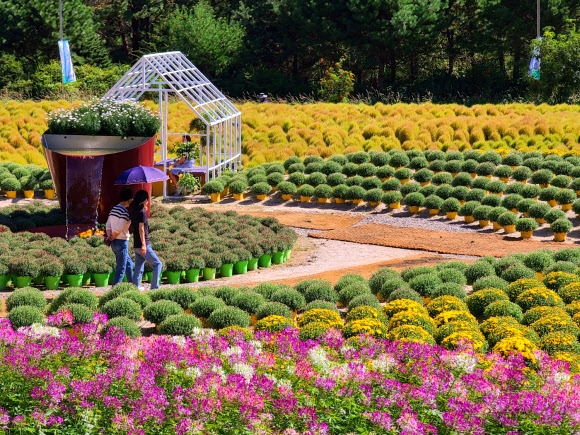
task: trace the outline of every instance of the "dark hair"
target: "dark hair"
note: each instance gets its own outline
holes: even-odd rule
[[[134,196],[131,205],[132,209],[138,211],[142,210],[146,201],[149,199],[149,195],[147,191],[143,190],[139,190]]]
[[[128,188],[125,188],[120,191],[119,196],[120,201],[123,202],[131,200],[133,198],[133,194],[132,190]]]
[[[190,141],[191,143],[191,139],[190,135],[185,135],[184,134],[183,139],[185,139],[185,141],[189,143]]]

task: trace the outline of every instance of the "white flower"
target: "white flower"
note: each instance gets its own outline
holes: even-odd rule
[[[250,382],[254,374],[254,370],[252,366],[247,364],[241,363],[235,363],[232,368],[233,372],[237,374],[241,375],[245,378],[247,382]]]
[[[35,323],[28,327],[22,327],[17,330],[30,337],[35,338],[41,338],[47,336],[58,337],[61,333],[60,329],[55,327],[47,326],[41,324]]]
[[[382,373],[388,373],[392,368],[396,366],[396,360],[390,355],[381,354],[377,359],[371,360],[372,365],[374,369]]]
[[[330,361],[327,358],[327,353],[321,346],[308,350],[308,355],[313,365],[320,370],[323,374],[328,374],[332,366]]]
[[[223,354],[225,356],[237,355],[241,355],[243,351],[239,346],[232,346],[224,351]]]
[[[197,367],[188,367],[185,371],[185,375],[190,378],[194,379],[198,378],[202,374],[201,370]]]

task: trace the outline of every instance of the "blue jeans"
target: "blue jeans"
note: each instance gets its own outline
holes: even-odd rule
[[[145,261],[152,267],[152,275],[151,290],[159,288],[159,280],[161,272],[162,264],[150,245],[146,245],[147,250],[144,257],[141,253],[141,248],[134,248],[135,256],[135,268],[132,281],[134,285],[139,286],[143,275]]]
[[[133,277],[133,263],[129,254],[129,240],[116,239],[111,242],[111,248],[116,257],[116,266],[113,284],[114,285],[122,282],[124,275],[126,275],[128,282],[131,282]]]

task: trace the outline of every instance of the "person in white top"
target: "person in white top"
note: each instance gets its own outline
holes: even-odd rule
[[[110,211],[106,225],[107,238],[111,241],[111,248],[116,256],[116,268],[113,283],[115,285],[123,281],[124,276],[126,275],[128,282],[132,282],[133,268],[133,262],[129,254],[129,243],[130,233],[129,229],[131,223],[128,208],[134,195],[130,189],[123,189],[119,195],[120,203],[113,207]]]

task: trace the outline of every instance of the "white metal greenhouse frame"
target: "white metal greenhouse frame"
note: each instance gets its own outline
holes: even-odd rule
[[[220,174],[223,169],[238,170],[241,166],[241,112],[179,51],[144,55],[102,98],[137,101],[146,92],[158,92],[159,115],[161,120],[160,140],[161,144],[161,155],[166,173],[167,169],[167,139],[169,135],[187,135],[200,138],[200,163],[196,162],[196,173],[204,172],[206,181]],[[175,132],[168,132],[168,94],[175,94],[187,105],[204,124],[206,128],[205,133]],[[163,196],[166,197],[166,181],[163,185]]]

